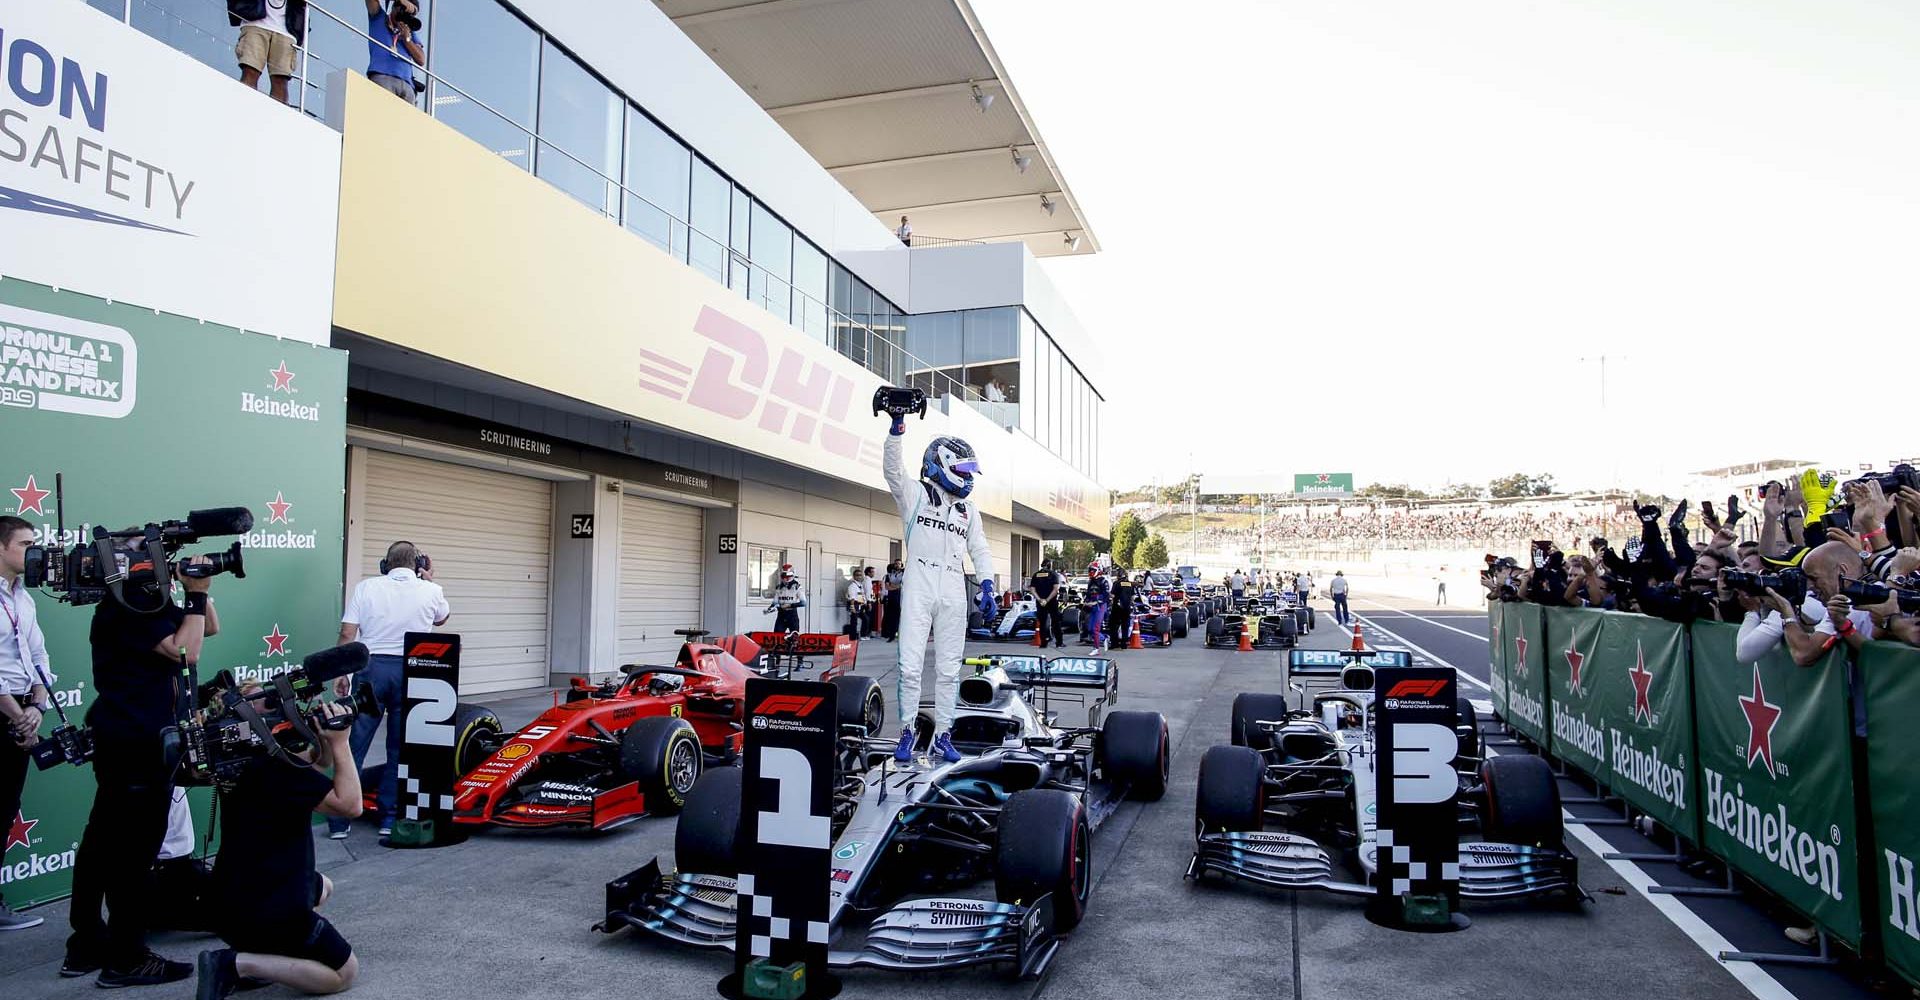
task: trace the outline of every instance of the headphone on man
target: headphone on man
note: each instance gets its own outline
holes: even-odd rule
[[[431,559],[416,547],[416,554],[412,568],[417,573],[431,570]],[[378,563],[379,573],[386,576],[393,568],[384,556]],[[399,540],[403,544],[414,545],[408,540]]]

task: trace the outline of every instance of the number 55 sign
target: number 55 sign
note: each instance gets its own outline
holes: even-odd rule
[[[404,720],[389,717],[385,724],[403,728],[399,760],[388,764],[396,774],[398,815],[382,819],[395,825],[391,847],[424,847],[455,842],[452,818],[454,784],[460,777],[456,767],[457,737],[455,720],[459,674],[460,635],[454,634],[407,632],[404,637]]]

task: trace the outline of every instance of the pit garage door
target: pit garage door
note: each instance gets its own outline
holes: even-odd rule
[[[621,500],[620,588],[617,645],[618,663],[672,664],[682,640],[672,631],[700,626],[703,564],[703,509],[641,496],[625,495]]]
[[[549,481],[368,449],[363,493],[361,574],[374,576],[390,542],[401,539],[412,541],[432,558],[435,581],[442,585],[454,615],[445,628],[462,636],[460,694],[466,695],[543,686],[549,682],[549,594],[552,524],[552,485]]]

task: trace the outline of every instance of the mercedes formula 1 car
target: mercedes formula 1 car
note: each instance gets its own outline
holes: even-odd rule
[[[1165,719],[1155,711],[1107,711],[1118,698],[1118,667],[1107,658],[1010,655],[966,660],[978,670],[961,681],[953,740],[965,756],[952,765],[923,756],[934,729],[927,711],[919,714],[919,744],[912,764],[894,765],[891,744],[843,728],[832,821],[835,867],[823,891],[830,896],[830,965],[916,970],[1005,962],[1018,978],[1042,974],[1064,935],[1082,919],[1091,886],[1090,836],[1124,799],[1157,801],[1168,787],[1169,745]],[[675,870],[668,873],[657,859],[606,886],[606,917],[595,929],[612,932],[626,925],[686,945],[731,949],[735,943],[741,769],[710,771],[693,790],[675,833]],[[991,879],[991,898],[928,898],[926,894]],[[1061,727],[1053,703],[1076,700],[1087,712],[1086,726]]]
[[[462,777],[454,786],[453,822],[521,827],[582,826],[602,831],[646,815],[676,813],[706,767],[735,762],[740,748],[745,681],[751,676],[816,677],[840,687],[841,725],[861,725],[876,733],[885,717],[883,696],[872,678],[852,674],[853,640],[841,635],[760,632],[708,640],[702,630],[675,630],[685,640],[672,666],[629,664],[601,685],[577,678],[563,699],[517,732],[507,733],[495,713],[481,705],[461,704],[455,709],[455,764]],[[378,776],[370,772],[365,785],[377,789]],[[814,674],[815,657],[828,658]]]
[[[1014,641],[1031,642],[1035,634],[1038,619],[1035,600],[1022,595],[1009,599],[1005,608],[996,606],[991,609],[980,607],[969,612],[967,635],[969,639],[979,641]]]
[[[1196,880],[1211,872],[1277,887],[1371,896],[1378,871],[1375,807],[1374,665],[1408,665],[1412,657],[1403,651],[1382,651],[1363,662],[1342,666],[1341,652],[1297,649],[1290,656],[1291,677],[1338,676],[1337,686],[1312,692],[1297,684],[1303,704],[1296,710],[1282,694],[1244,693],[1235,698],[1230,725],[1231,745],[1211,747],[1201,761],[1197,805],[1197,845],[1186,876]],[[1478,726],[1471,703],[1461,698],[1456,722],[1461,748],[1453,766],[1459,783],[1460,826],[1477,826],[1481,837],[1460,845],[1459,894],[1468,899],[1554,893],[1582,899],[1575,856],[1564,846],[1559,793],[1549,766],[1540,757],[1508,755],[1479,760]]]

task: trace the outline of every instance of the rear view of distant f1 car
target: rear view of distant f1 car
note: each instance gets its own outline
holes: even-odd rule
[[[1375,674],[1368,664],[1341,665],[1342,653],[1296,649],[1291,656],[1292,676],[1338,675],[1334,687],[1312,691],[1297,685],[1298,708],[1284,694],[1244,693],[1234,701],[1228,744],[1210,747],[1200,765],[1197,805],[1197,843],[1186,875],[1197,880],[1211,873],[1286,889],[1316,889],[1352,895],[1372,895],[1381,869],[1375,820],[1377,767]],[[1460,752],[1453,764],[1458,787],[1457,827],[1478,832],[1459,847],[1459,895],[1464,898],[1496,898],[1555,894],[1581,899],[1575,856],[1565,846],[1558,789],[1548,764],[1538,756],[1510,755],[1481,759],[1473,706],[1461,698],[1457,718]],[[1405,652],[1387,651],[1376,662],[1405,666]]]
[[[831,822],[834,866],[829,884],[829,965],[921,970],[999,963],[1021,978],[1041,975],[1065,934],[1083,918],[1092,884],[1090,837],[1125,799],[1157,801],[1168,786],[1170,747],[1165,720],[1158,712],[1108,710],[1118,697],[1118,666],[1108,658],[1010,655],[968,660],[978,670],[961,681],[953,740],[964,756],[952,764],[924,751],[932,744],[932,722],[921,712],[918,751],[907,765],[893,762],[894,741],[870,739],[859,727],[842,726]],[[675,832],[675,870],[663,869],[658,859],[608,884],[603,932],[629,926],[680,944],[731,949],[736,939],[742,860],[737,840],[742,800],[742,769],[712,770],[694,790]],[[990,898],[928,896],[975,882],[991,882]],[[1056,702],[1085,708],[1085,725],[1061,726]]]

